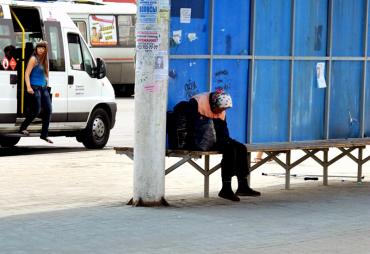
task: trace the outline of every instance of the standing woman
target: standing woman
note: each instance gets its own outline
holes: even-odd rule
[[[25,76],[25,80],[28,94],[34,96],[34,100],[35,104],[33,109],[31,113],[27,116],[25,120],[22,124],[19,132],[25,135],[29,135],[29,133],[26,129],[30,124],[40,113],[43,107],[42,125],[42,129],[40,137],[42,139],[49,143],[53,143],[48,136],[48,130],[51,117],[52,107],[51,105],[50,94],[47,88],[48,78],[49,73],[48,64],[47,50],[48,43],[45,41],[41,41],[37,43],[35,50],[30,59],[27,65]]]

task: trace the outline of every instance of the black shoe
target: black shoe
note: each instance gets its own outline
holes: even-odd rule
[[[226,189],[222,188],[218,195],[219,197],[233,201],[237,202],[240,201],[240,198],[236,195],[234,193],[231,189]]]
[[[261,193],[252,189],[249,187],[239,187],[236,192],[235,194],[239,196],[252,196],[254,197],[261,196]]]

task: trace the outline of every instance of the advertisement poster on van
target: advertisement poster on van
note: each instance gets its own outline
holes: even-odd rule
[[[117,44],[116,24],[115,16],[111,15],[92,15],[89,17],[90,31],[90,42],[92,46],[112,46]]]

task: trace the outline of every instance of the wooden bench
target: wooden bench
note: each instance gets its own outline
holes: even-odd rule
[[[183,164],[188,163],[198,171],[204,176],[204,197],[209,197],[209,176],[220,168],[221,164],[219,163],[211,168],[210,167],[210,155],[218,155],[222,154],[218,151],[200,151],[178,150],[166,150],[166,157],[176,157],[181,158],[176,163],[169,167],[165,169],[165,175],[166,175],[183,165]],[[130,159],[134,160],[134,149],[131,147],[113,147],[117,154],[122,154],[127,155]],[[204,155],[204,165],[203,167],[196,163],[194,159],[199,159],[203,157]]]
[[[329,166],[346,156],[353,160],[357,165],[357,181],[361,182],[363,178],[362,175],[362,166],[370,160],[370,155],[364,158],[363,151],[370,142],[370,138],[363,138],[361,139],[346,139],[328,140],[318,141],[300,142],[267,144],[259,145],[255,144],[251,145],[251,144],[246,145],[249,157],[251,152],[256,152],[260,151],[264,152],[267,156],[259,162],[250,167],[250,171],[253,171],[267,162],[272,159],[283,168],[285,169],[285,188],[290,189],[290,171],[307,159],[311,158],[319,164],[323,169],[323,184],[328,186],[328,174]],[[291,158],[291,150],[301,150],[305,154],[293,162]],[[332,158],[329,158],[329,152],[330,148],[338,149],[340,153]],[[281,153],[286,153],[285,162],[276,156]],[[324,153],[321,160],[316,154],[320,151]],[[357,148],[359,153],[355,157],[351,152],[355,151]]]
[[[305,142],[283,143],[274,143],[260,145],[256,144],[247,144],[246,147],[249,160],[250,173],[255,170],[267,162],[272,159],[285,170],[285,188],[289,190],[290,184],[291,170],[306,160],[311,158],[319,164],[323,169],[323,184],[328,186],[328,174],[329,166],[346,156],[352,159],[358,165],[357,176],[357,181],[361,182],[363,178],[362,175],[362,166],[370,160],[370,156],[363,158],[363,151],[370,142],[369,138],[363,139],[354,139],[332,140]],[[221,162],[210,169],[210,156],[215,155],[221,155],[220,151],[200,151],[178,150],[166,150],[166,157],[179,157],[180,160],[165,170],[166,175],[186,163],[190,164],[204,176],[204,197],[209,197],[209,176],[221,167]],[[116,154],[124,154],[133,160],[134,156],[134,152],[132,147],[115,147]],[[251,153],[260,151],[264,152],[267,156],[259,162],[251,165]],[[292,162],[291,153],[292,150],[300,150],[304,152],[303,156]],[[329,148],[335,148],[339,150],[339,154],[329,160]],[[201,158],[204,156],[204,166],[202,167],[193,160]],[[282,153],[285,154],[285,162],[276,156]],[[321,160],[317,155],[318,151],[324,153]],[[357,157],[350,153],[358,149],[358,153]]]

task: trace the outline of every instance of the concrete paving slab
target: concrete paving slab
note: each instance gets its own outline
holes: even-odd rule
[[[166,199],[172,206],[157,208],[138,208],[125,205],[132,195],[133,162],[125,156],[116,155],[110,147],[100,151],[65,149],[61,152],[1,157],[0,180],[0,253],[220,253],[370,253],[370,244],[367,240],[370,236],[370,183],[365,180],[369,178],[369,165],[364,166],[365,183],[357,184],[352,178],[338,179],[330,179],[329,186],[323,186],[321,181],[308,182],[298,177],[292,179],[292,190],[284,190],[284,177],[262,176],[262,171],[275,172],[283,172],[276,163],[271,163],[252,173],[252,186],[263,192],[260,198],[245,197],[238,204],[216,197],[220,186],[220,172],[216,172],[210,179],[210,199],[203,199],[203,178],[197,171],[188,166],[176,170],[166,177]],[[342,174],[356,175],[356,166],[349,160],[343,160],[329,172],[338,175]],[[308,161],[294,170],[301,174],[320,174],[321,170],[316,163]],[[217,163],[216,157],[211,163]],[[168,165],[174,161],[168,160]]]
[[[314,183],[296,185],[294,190],[286,191],[277,186],[263,189],[264,196],[257,198],[243,198],[241,203],[234,203],[213,197],[206,200],[191,196],[172,196],[167,199],[173,206],[158,208],[136,208],[124,205],[120,202],[87,207],[3,217],[0,221],[0,246],[3,253],[369,253],[370,244],[367,240],[370,235],[370,204],[370,184],[338,183],[328,187],[319,186]]]

